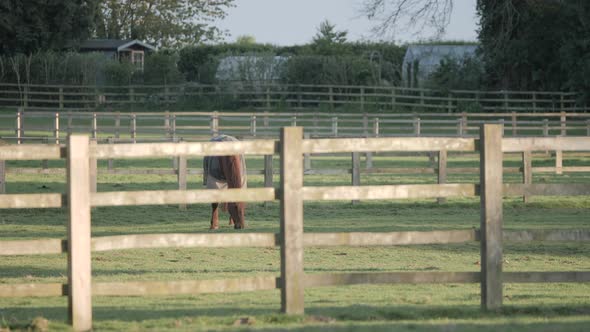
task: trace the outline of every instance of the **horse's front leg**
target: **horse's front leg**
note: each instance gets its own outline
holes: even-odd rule
[[[213,203],[211,204],[212,208],[211,222],[210,229],[213,230],[218,229],[219,227],[218,214],[218,210],[219,204],[217,203]]]

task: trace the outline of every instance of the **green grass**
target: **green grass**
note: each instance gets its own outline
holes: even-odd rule
[[[228,294],[208,294],[191,296],[93,297],[94,327],[95,331],[178,331],[248,329],[257,330],[404,331],[584,331],[590,325],[590,283],[565,284],[506,284],[504,288],[504,307],[498,312],[488,313],[480,311],[479,284],[445,285],[364,285],[307,289],[305,293],[305,315],[291,317],[280,314],[280,295],[279,290]],[[99,252],[92,255],[93,280],[98,282],[121,281],[215,279],[280,274],[279,248],[194,249],[158,249]],[[479,198],[448,199],[446,204],[439,205],[430,200],[362,202],[356,205],[345,202],[306,202],[304,208],[304,232],[399,231],[416,231],[479,228]],[[463,244],[384,247],[351,247],[305,248],[304,260],[306,273],[341,272],[436,271],[479,271],[479,243]],[[181,212],[176,206],[152,206],[95,208],[92,212],[92,236],[131,234],[208,232],[210,209],[206,204],[196,204]],[[520,198],[512,197],[504,200],[504,226],[510,230],[588,228],[590,221],[590,197],[533,197],[531,203],[525,205]],[[505,244],[504,271],[590,271],[590,243],[570,242]],[[0,240],[66,238],[67,209],[22,209],[1,211],[0,217]],[[50,330],[67,330],[67,297],[43,298],[0,298],[0,328],[8,326],[13,330],[26,329],[35,316],[48,318]],[[0,262],[0,283],[65,283],[67,274],[66,255],[4,256]],[[114,175],[100,174],[98,181],[98,191],[176,189],[175,175]],[[7,174],[7,193],[44,192],[65,192],[65,175]],[[247,210],[248,232],[279,232],[279,203],[266,205],[250,203]],[[435,175],[381,175],[362,175],[362,184],[435,183]],[[374,167],[428,167],[427,157],[395,157],[376,155]],[[590,173],[575,173],[563,175],[535,174],[535,182],[590,183]],[[305,185],[350,185],[350,175],[332,176],[306,176]],[[350,157],[313,157],[313,168],[350,168]],[[147,167],[170,168],[170,159],[160,160],[116,160],[116,166],[124,168]],[[462,155],[450,157],[449,167],[477,167],[477,158]],[[449,182],[477,182],[478,175],[449,175]],[[566,158],[564,164],[589,165],[590,161],[587,157]],[[9,167],[39,167],[39,161],[8,162]],[[249,187],[262,187],[263,176],[250,175]],[[262,158],[248,158],[248,168],[262,168]],[[200,175],[190,177],[189,189],[201,188]],[[552,158],[541,156],[535,159],[535,165],[552,165]],[[521,177],[516,174],[506,174],[506,182],[519,182]],[[507,157],[506,166],[518,166],[518,158]],[[220,232],[235,233],[223,220]],[[190,159],[189,167],[199,167],[200,159]],[[233,326],[240,318],[253,324]],[[61,162],[50,162],[50,167],[64,167]]]

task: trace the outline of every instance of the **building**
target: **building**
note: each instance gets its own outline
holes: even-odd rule
[[[137,66],[138,69],[143,70],[145,57],[146,53],[152,52],[157,50],[156,47],[138,40],[127,40],[105,39],[90,39],[92,40],[87,40],[81,43],[77,48],[80,53],[89,52],[101,52],[110,58],[118,59],[120,61],[129,61]]]
[[[402,69],[402,82],[405,87],[422,87],[424,83],[440,64],[441,60],[448,58],[460,59],[474,56],[478,45],[471,44],[469,45],[445,45],[423,44],[417,45],[409,45],[403,60]]]

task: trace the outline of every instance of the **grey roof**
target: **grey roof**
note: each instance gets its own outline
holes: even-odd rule
[[[421,44],[419,45],[409,45],[403,60],[402,79],[406,83],[410,82],[409,86],[421,86],[431,73],[435,71],[440,64],[441,60],[447,57],[458,59],[475,56],[478,45],[451,45]],[[415,68],[414,63],[418,62],[418,72],[414,72]],[[415,82],[414,77],[418,80]]]
[[[473,56],[478,46],[476,45],[409,45],[404,58],[404,63],[408,63],[417,60],[420,62],[420,67],[423,68],[435,66],[439,65],[441,60],[446,57],[459,58],[467,56]]]
[[[151,50],[156,50],[156,47],[138,40],[129,39],[125,40],[107,39],[90,39],[92,40],[87,40],[81,43],[79,47],[80,50],[115,50],[120,51],[125,49],[133,45],[137,44]]]

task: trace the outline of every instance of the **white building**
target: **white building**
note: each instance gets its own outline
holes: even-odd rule
[[[403,60],[402,69],[402,82],[405,87],[422,87],[424,83],[440,64],[440,61],[448,57],[458,59],[474,56],[478,45],[435,45],[422,44],[418,45],[409,45]]]

